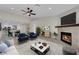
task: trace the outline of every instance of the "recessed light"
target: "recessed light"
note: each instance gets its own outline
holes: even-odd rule
[[[52,8],[49,8],[50,11]]]
[[[14,10],[14,8],[11,8],[11,10]]]

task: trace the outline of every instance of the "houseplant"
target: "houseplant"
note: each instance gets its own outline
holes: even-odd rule
[[[55,40],[58,34],[56,32],[53,33],[54,35]]]
[[[36,32],[38,36],[39,36],[39,35],[41,32],[41,28],[40,27],[36,27]]]

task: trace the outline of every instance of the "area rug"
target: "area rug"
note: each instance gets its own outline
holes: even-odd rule
[[[58,43],[51,42],[44,40],[43,40],[39,38],[38,38],[34,40],[29,40],[29,41],[22,43],[24,44],[16,45],[16,48],[20,55],[37,55],[37,53],[36,53],[30,49],[30,45],[36,42],[45,42],[49,44],[50,46],[50,50],[45,54],[48,55],[62,55],[62,47],[64,47],[60,44],[56,44]]]

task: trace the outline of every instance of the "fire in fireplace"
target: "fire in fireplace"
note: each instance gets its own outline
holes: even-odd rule
[[[67,32],[61,32],[61,39],[62,41],[71,45],[72,41],[72,34]]]

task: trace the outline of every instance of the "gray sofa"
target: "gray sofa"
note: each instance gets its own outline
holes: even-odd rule
[[[66,55],[76,55],[78,53],[76,51],[73,47],[65,46],[63,48],[63,54]]]

